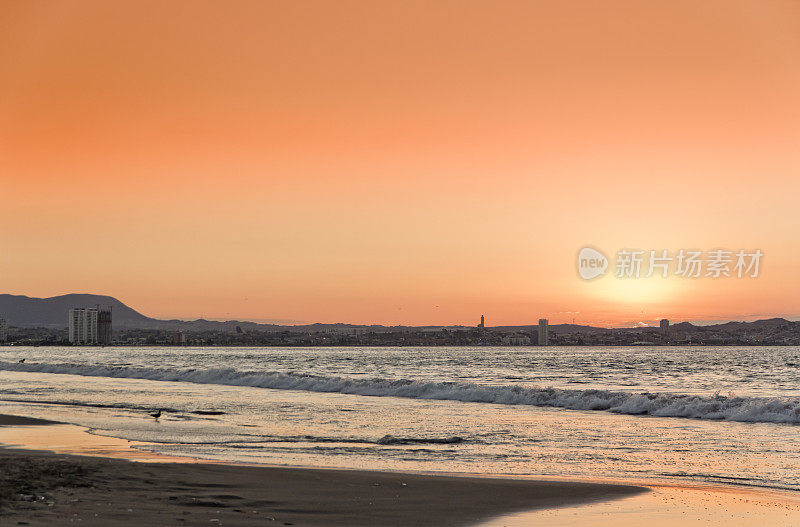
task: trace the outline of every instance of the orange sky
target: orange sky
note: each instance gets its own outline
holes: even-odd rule
[[[800,316],[800,176],[800,2],[749,1],[511,2],[465,1],[209,2],[205,1],[0,1],[0,291],[41,297],[73,292],[109,293],[150,316],[400,324],[474,324],[485,313],[488,325],[530,323],[544,315],[554,322],[617,324],[660,318],[699,320]],[[602,248],[610,257],[618,249],[761,249],[765,254],[759,279],[651,279],[625,282],[609,276],[585,283],[576,275],[575,256],[584,244]]]

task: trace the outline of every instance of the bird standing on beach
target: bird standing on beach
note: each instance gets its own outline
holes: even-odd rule
[[[154,418],[157,419],[161,416],[162,412],[162,411],[160,408],[158,411],[154,413],[150,413],[149,415]]]

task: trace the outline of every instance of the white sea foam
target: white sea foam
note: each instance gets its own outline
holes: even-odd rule
[[[294,390],[376,396],[445,400],[512,405],[527,405],[582,410],[606,411],[623,414],[753,422],[800,424],[800,398],[738,397],[647,393],[588,389],[584,390],[529,387],[517,385],[502,385],[498,386],[456,382],[432,382],[408,380],[374,379],[357,379],[333,376],[329,377],[275,372],[243,372],[230,369],[172,369],[76,364],[16,363],[0,362],[0,370],[118,378],[125,378],[238,386],[283,390]]]

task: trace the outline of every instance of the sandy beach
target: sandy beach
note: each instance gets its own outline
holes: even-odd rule
[[[102,526],[129,525],[469,525],[514,512],[588,503],[634,495],[647,491],[642,487],[609,484],[438,476],[380,472],[220,465],[205,463],[144,463],[118,459],[58,454],[52,452],[3,448],[0,452],[0,518],[4,525],[47,525],[73,523]],[[50,422],[15,416],[1,416],[0,426],[40,425],[44,434]]]
[[[0,415],[0,525],[56,525],[75,524],[105,526],[176,525],[479,525],[483,527],[527,527],[533,525],[597,527],[641,526],[670,527],[676,525],[742,527],[795,527],[800,516],[800,498],[794,493],[774,489],[705,485],[672,485],[650,481],[562,481],[470,476],[253,465],[238,463],[221,464],[206,460],[152,453],[146,443],[88,433],[86,427],[18,416]]]

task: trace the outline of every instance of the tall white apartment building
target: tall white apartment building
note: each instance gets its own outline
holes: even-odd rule
[[[69,341],[73,344],[98,344],[98,318],[99,310],[95,308],[74,308],[69,310]]]

